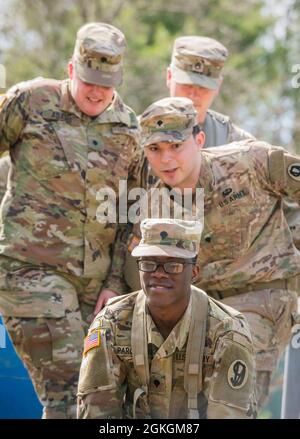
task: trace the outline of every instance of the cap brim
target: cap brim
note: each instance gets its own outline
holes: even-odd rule
[[[149,145],[154,144],[161,142],[176,143],[181,143],[189,138],[192,134],[192,128],[190,128],[183,131],[160,131],[147,135],[143,135],[142,133],[142,138],[141,147],[145,147]]]
[[[135,257],[150,256],[167,256],[174,257],[183,258],[187,259],[195,257],[197,253],[189,250],[173,247],[175,246],[161,245],[150,245],[140,244],[135,247],[132,251],[131,255]]]
[[[182,70],[177,67],[172,66],[172,74],[174,81],[180,84],[188,84],[197,85],[205,88],[212,89],[217,89],[220,84],[220,78],[212,78],[202,74],[190,71]]]
[[[114,87],[119,86],[122,82],[122,67],[116,72],[105,72],[89,68],[75,61],[75,68],[77,76],[82,80],[88,83],[99,85],[105,87]]]

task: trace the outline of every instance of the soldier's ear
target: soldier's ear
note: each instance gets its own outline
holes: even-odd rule
[[[196,142],[200,150],[204,146],[205,142],[205,137],[206,139],[205,133],[202,129],[195,137]]]
[[[166,84],[168,88],[170,88],[171,80],[172,76],[171,67],[169,66],[167,67],[166,76]]]
[[[200,267],[196,264],[197,265],[193,265],[192,270],[192,283],[194,283],[197,279],[199,275],[200,271]]]

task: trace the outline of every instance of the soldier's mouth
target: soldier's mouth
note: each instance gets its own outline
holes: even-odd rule
[[[163,292],[168,290],[172,289],[172,286],[169,284],[160,284],[154,283],[156,284],[151,283],[150,285],[149,283],[149,289],[153,291]]]
[[[160,171],[164,174],[171,175],[175,173],[178,169],[178,167],[176,168],[174,168],[166,170],[165,170]]]
[[[87,97],[88,100],[93,103],[99,103],[103,100],[98,98],[97,98]]]

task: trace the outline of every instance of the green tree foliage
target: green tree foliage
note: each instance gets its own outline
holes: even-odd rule
[[[299,93],[291,87],[292,73],[292,63],[297,63],[299,39],[295,30],[299,24],[299,0],[288,0],[280,15],[273,13],[278,0],[247,0],[243,2],[232,0],[174,0],[170,2],[163,0],[89,0],[2,0],[2,14],[0,18],[0,62],[7,67],[7,86],[38,76],[62,78],[67,74],[66,67],[72,53],[76,32],[81,25],[89,21],[104,21],[120,27],[127,37],[128,47],[125,62],[125,76],[120,91],[126,100],[138,113],[155,100],[168,95],[166,84],[166,69],[169,63],[174,39],[181,35],[206,35],[220,40],[229,50],[230,55],[224,71],[224,80],[221,92],[214,104],[215,109],[231,116],[234,121],[261,138],[293,148],[300,142],[296,113],[299,103]],[[281,31],[278,36],[275,31],[279,24]]]

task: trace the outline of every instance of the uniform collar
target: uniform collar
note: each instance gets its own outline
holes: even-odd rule
[[[163,339],[151,317],[151,315],[145,307],[146,317],[146,325],[148,337],[148,344],[152,344],[156,346],[158,350],[155,356],[158,358],[173,355],[177,348],[179,350],[183,349],[188,337],[191,319],[192,307],[192,292],[191,297],[189,303],[185,312],[181,319],[177,323],[173,329],[170,333],[166,340]]]
[[[74,114],[80,118],[83,118],[83,114],[78,108],[75,103],[74,99],[72,97],[70,90],[70,81],[71,80],[67,79],[61,82],[61,92],[60,109],[65,112]]]
[[[119,123],[124,124],[130,127],[133,125],[137,126],[133,122],[130,115],[133,112],[130,112],[123,102],[121,98],[115,90],[114,97],[112,101],[105,111],[98,116],[95,120],[99,123]]]

